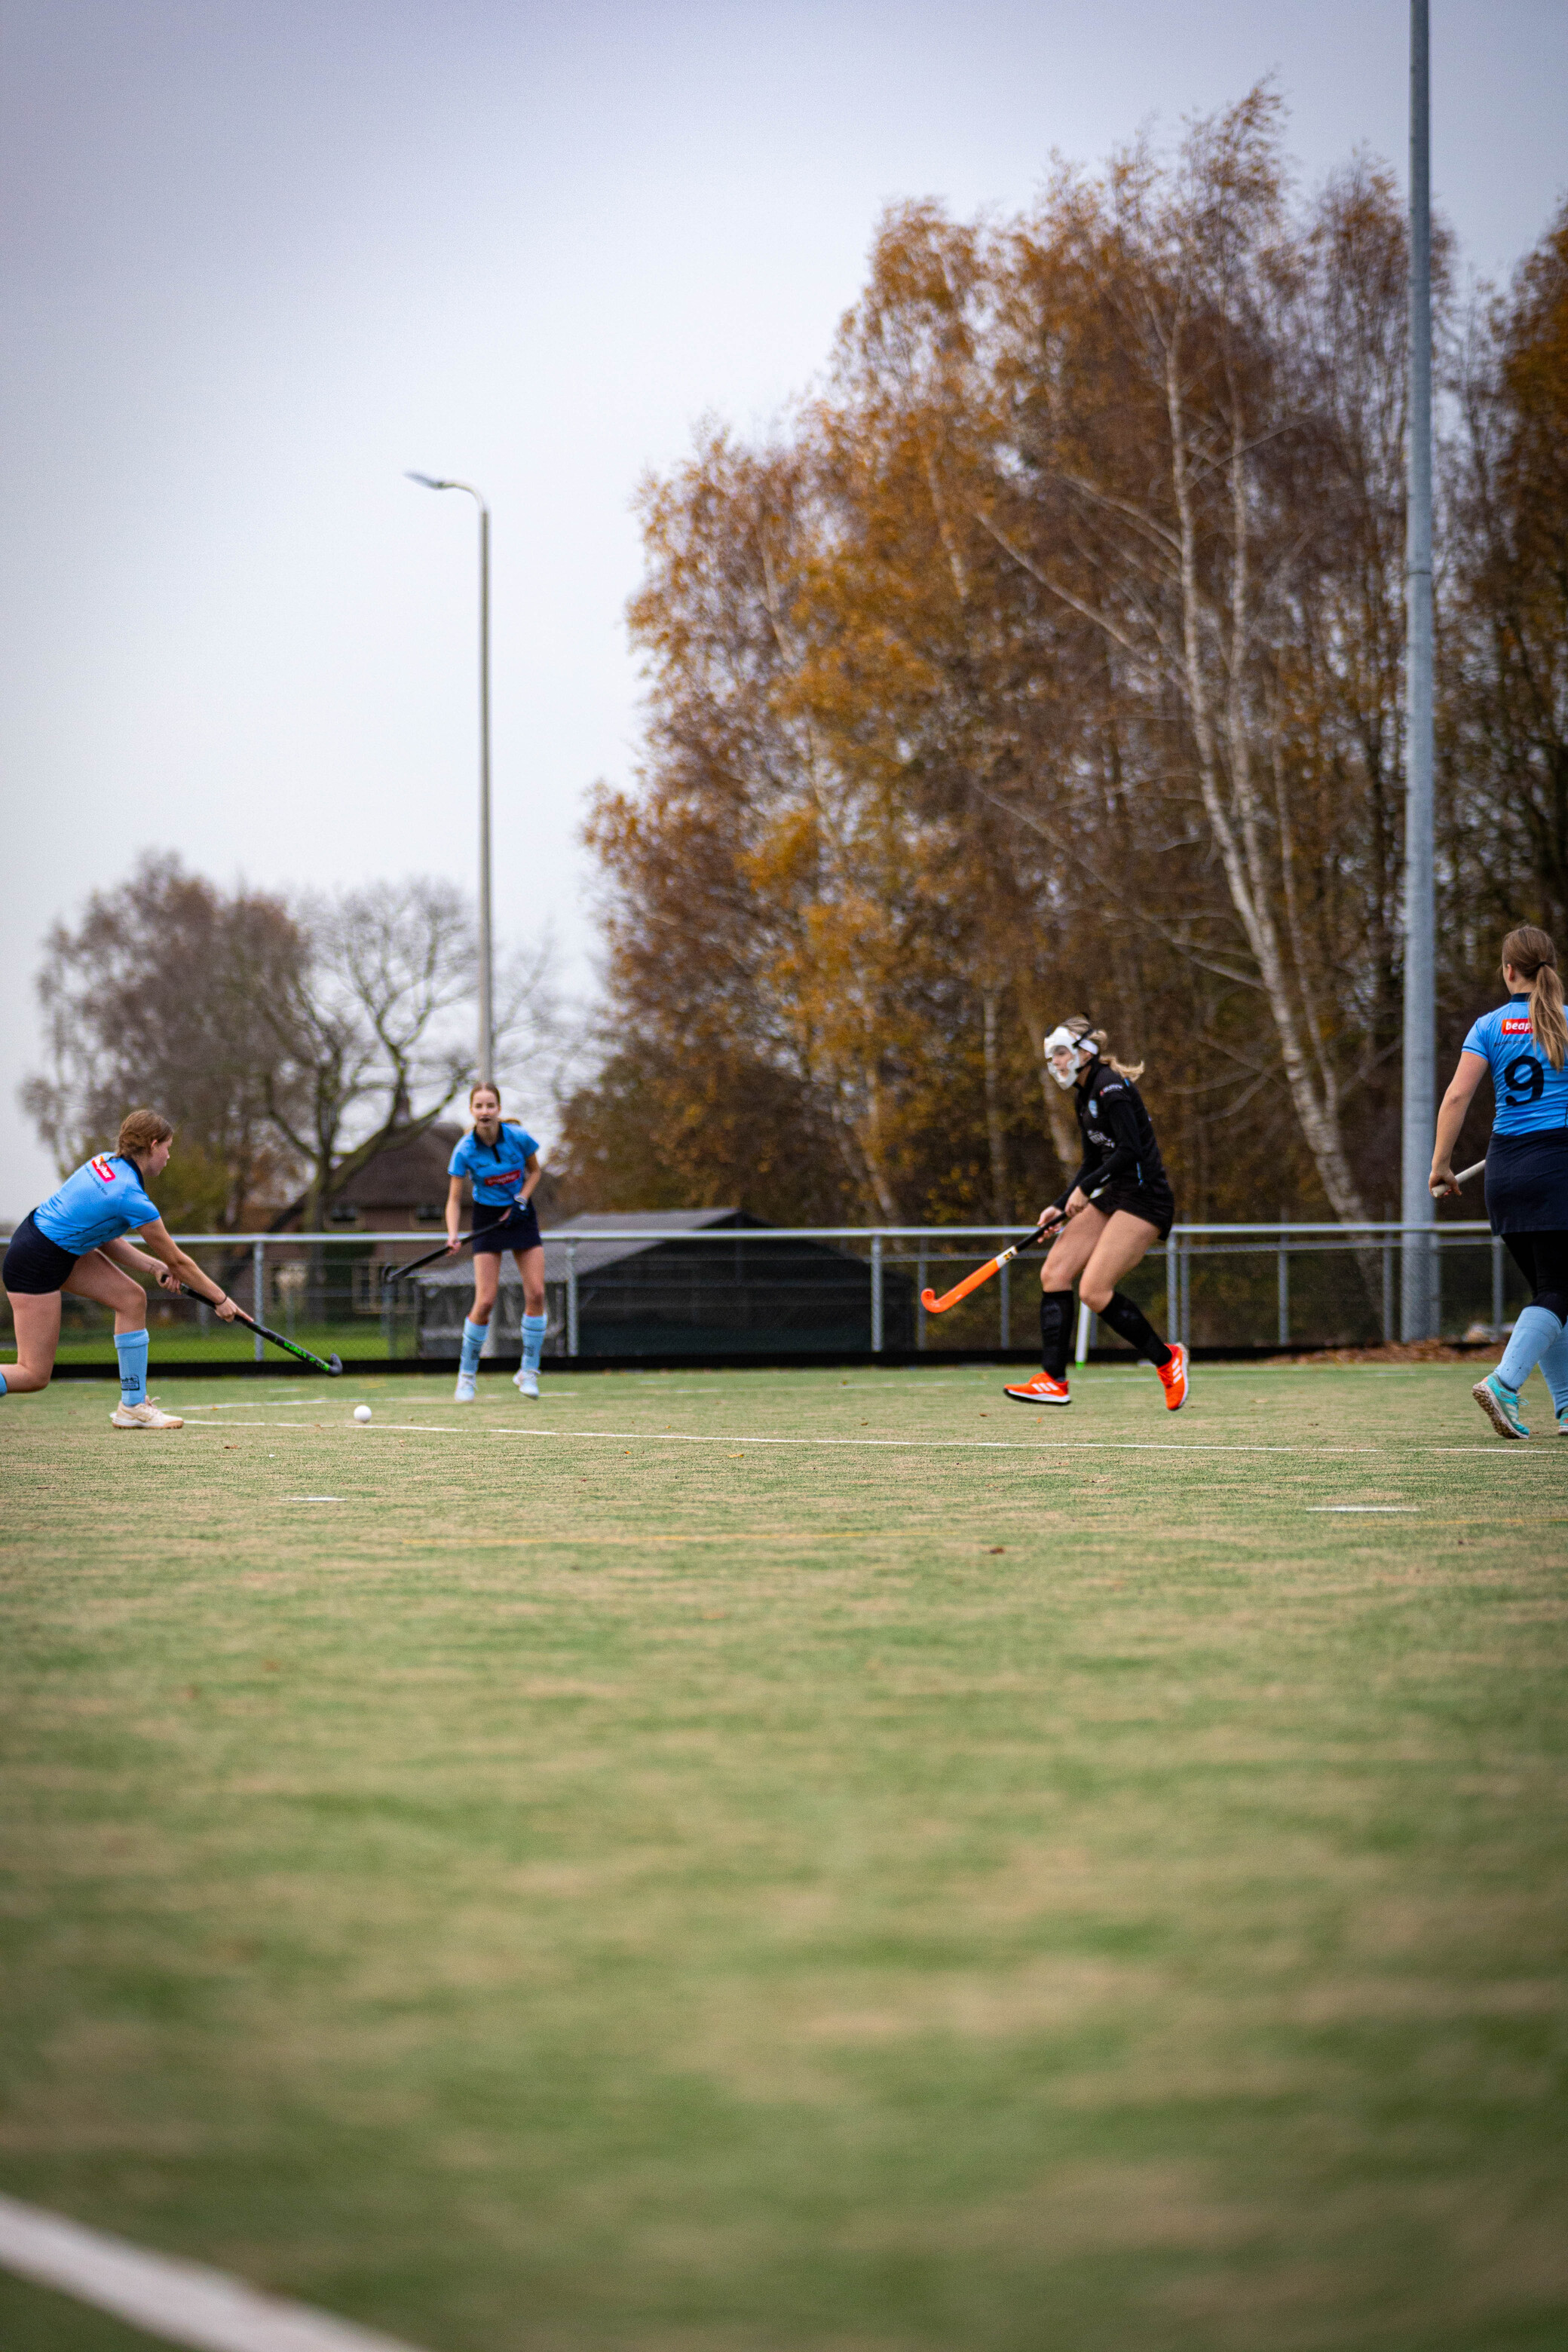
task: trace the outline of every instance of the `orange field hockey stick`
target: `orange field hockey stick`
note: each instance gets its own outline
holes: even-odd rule
[[[929,1314],[943,1313],[982,1286],[1022,1252],[1051,1234],[1066,1221],[1065,1210],[1055,1210],[1047,1214],[1030,1235],[988,1261],[940,1297],[929,1286],[921,1293],[921,1307]],[[1087,1197],[1091,1202],[1098,1197],[1098,1192]]]

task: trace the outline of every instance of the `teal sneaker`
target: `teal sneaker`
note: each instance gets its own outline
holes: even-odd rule
[[[1509,1439],[1526,1439],[1531,1433],[1520,1415],[1518,1392],[1507,1387],[1494,1370],[1473,1387],[1472,1395],[1499,1434]]]

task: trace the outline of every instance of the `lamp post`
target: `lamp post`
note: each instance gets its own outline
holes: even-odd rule
[[[1435,1213],[1427,1181],[1435,1118],[1434,632],[1432,552],[1432,372],[1430,255],[1429,0],[1411,0],[1409,370],[1410,373],[1406,555],[1407,632],[1407,782],[1405,821],[1403,1087],[1401,1338],[1409,1340],[1435,1334],[1436,1324],[1432,1226]]]
[[[489,511],[483,495],[470,484],[408,471],[406,478],[435,490],[460,489],[475,499],[479,521],[479,999],[478,1078],[480,1083],[493,1084],[493,971],[491,919],[490,752],[489,704]]]

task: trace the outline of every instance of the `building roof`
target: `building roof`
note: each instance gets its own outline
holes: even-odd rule
[[[361,1212],[382,1210],[407,1211],[445,1202],[448,1181],[447,1166],[453,1148],[464,1130],[457,1122],[440,1121],[405,1141],[395,1137],[350,1179],[334,1199]]]
[[[564,1222],[543,1234],[546,1280],[565,1280],[568,1268],[567,1240],[576,1241],[576,1270],[580,1277],[661,1246],[658,1235],[722,1230],[767,1231],[764,1222],[740,1209],[721,1208],[632,1213],[584,1213]],[[430,1286],[472,1286],[471,1262],[461,1257],[415,1277]],[[517,1280],[510,1257],[502,1257],[502,1280]],[[656,1235],[653,1240],[621,1238],[633,1234]]]

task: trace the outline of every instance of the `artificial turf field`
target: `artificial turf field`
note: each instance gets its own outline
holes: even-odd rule
[[[497,1378],[458,1410],[447,1379],[163,1385],[188,1428],[170,1437],[110,1433],[111,1387],[70,1385],[3,1405],[1,2189],[157,2250],[190,2255],[437,2352],[1560,2352],[1568,2340],[1567,1441],[1496,1441],[1468,1398],[1473,1368],[1199,1368],[1190,1407],[1172,1417],[1150,1372],[1090,1369],[1068,1413],[1018,1410],[986,1370],[555,1377],[533,1407]],[[0,2276],[0,2339],[10,2352],[127,2352],[149,2339],[78,2304]]]

